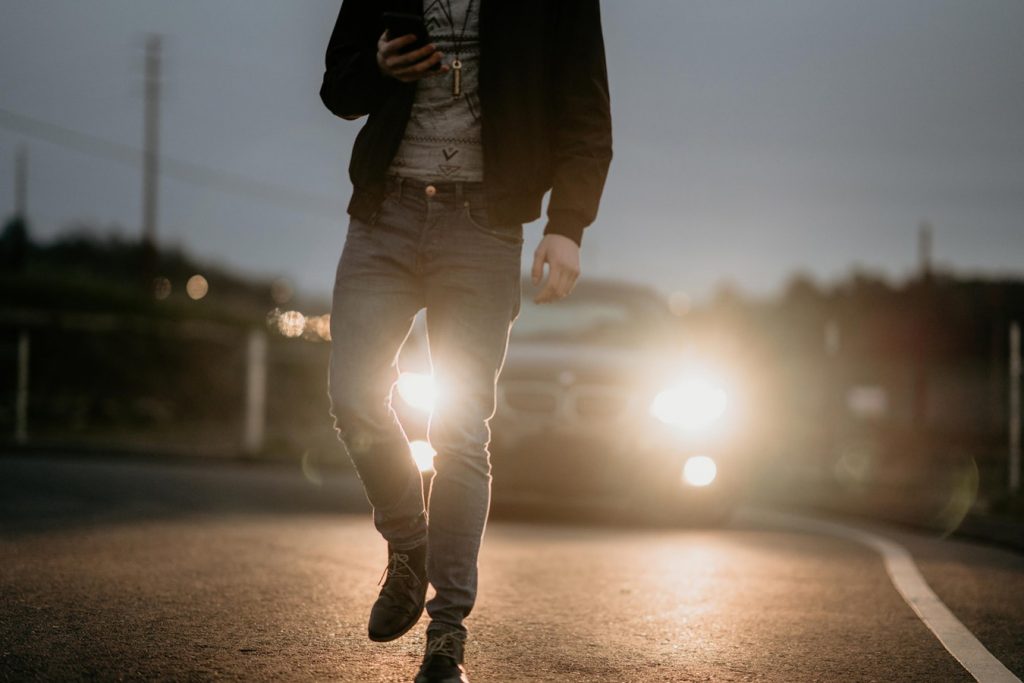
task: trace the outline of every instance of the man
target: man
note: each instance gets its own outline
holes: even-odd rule
[[[399,6],[375,0],[344,0],[327,49],[321,99],[333,114],[348,120],[369,116],[354,144],[349,171],[354,190],[349,204],[350,226],[337,268],[333,293],[329,393],[335,427],[363,483],[377,528],[389,545],[383,588],[371,611],[368,630],[373,641],[391,641],[412,629],[425,607],[430,617],[425,655],[416,682],[468,681],[462,661],[467,632],[464,622],[476,601],[478,553],[490,506],[490,421],[496,409],[496,382],[504,362],[510,330],[519,313],[523,224],[539,218],[543,196],[551,189],[546,228],[533,257],[532,278],[538,303],[554,302],[570,294],[579,273],[579,250],[584,229],[594,221],[612,154],[609,97],[598,0],[414,0]],[[427,431],[436,454],[428,504],[403,431],[390,407],[397,355],[420,308],[426,308],[432,368],[440,392]],[[385,29],[393,9],[421,17],[431,42],[417,47],[415,34],[391,35]],[[425,602],[428,582],[436,593]]]

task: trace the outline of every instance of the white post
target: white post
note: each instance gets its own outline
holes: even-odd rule
[[[837,320],[831,319],[826,322],[824,330],[824,348],[828,357],[834,357],[839,353],[841,346],[841,329]]]
[[[19,335],[17,356],[18,360],[17,367],[17,378],[15,416],[15,442],[21,444],[27,443],[28,438],[28,430],[27,426],[28,418],[29,376],[29,334],[27,330],[22,330]]]
[[[247,346],[245,423],[243,441],[243,446],[245,454],[256,454],[263,448],[265,425],[265,410],[267,363],[267,335],[262,329],[254,329],[249,333]]]
[[[1021,386],[1022,366],[1021,343],[1021,326],[1019,322],[1013,322],[1010,327],[1009,343],[1010,347],[1009,370],[1009,488],[1011,493],[1017,493],[1021,486]]]

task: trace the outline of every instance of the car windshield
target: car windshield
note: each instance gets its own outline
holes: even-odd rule
[[[567,298],[553,304],[535,304],[525,289],[521,313],[512,329],[512,340],[520,342],[574,343],[622,347],[645,347],[661,345],[666,341],[670,330],[668,315],[657,298],[644,296],[610,296],[607,291],[600,296],[574,292]]]

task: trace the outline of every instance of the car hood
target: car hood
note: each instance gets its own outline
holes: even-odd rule
[[[667,353],[643,349],[632,349],[593,345],[513,342],[509,347],[501,377],[505,380],[554,380],[564,384],[569,384],[582,381],[606,383],[649,384],[671,373],[673,363]]]

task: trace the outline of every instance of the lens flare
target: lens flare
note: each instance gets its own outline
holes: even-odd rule
[[[406,403],[417,409],[428,413],[432,411],[437,400],[437,387],[433,377],[425,374],[412,372],[402,372],[398,381],[398,388],[399,394]]]
[[[682,476],[683,481],[691,486],[698,487],[704,487],[709,485],[716,479],[717,473],[717,467],[715,462],[712,458],[702,455],[689,457],[684,465]]]
[[[324,482],[322,474],[317,465],[315,456],[308,448],[303,454],[301,461],[301,471],[307,481],[316,486],[322,486]]]
[[[436,450],[426,441],[420,440],[416,440],[409,443],[412,456],[417,466],[421,472],[429,472],[433,471],[433,459],[436,454]]]

